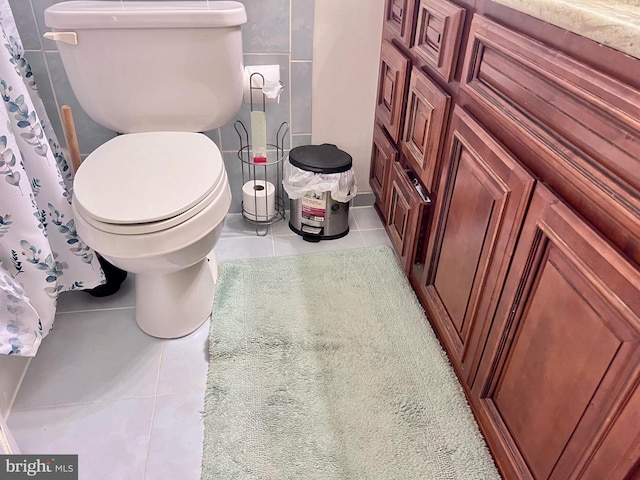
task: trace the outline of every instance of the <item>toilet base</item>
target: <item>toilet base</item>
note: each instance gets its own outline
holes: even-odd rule
[[[136,273],[136,321],[138,325],[145,333],[158,338],[178,338],[190,334],[203,324],[210,316],[212,309],[215,281],[217,277],[217,263],[213,257],[210,261],[206,258],[201,261],[185,269],[169,273]]]

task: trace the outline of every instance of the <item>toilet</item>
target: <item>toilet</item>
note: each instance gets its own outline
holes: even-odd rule
[[[85,159],[75,176],[72,206],[78,232],[84,241],[115,266],[136,274],[136,321],[144,332],[159,338],[178,338],[193,332],[210,316],[217,266],[212,250],[220,236],[231,201],[230,187],[220,151],[214,142],[202,133],[222,126],[236,115],[241,105],[243,72],[241,25],[247,22],[244,5],[235,1],[71,1],[55,4],[45,10],[45,24],[54,30],[44,36],[56,42],[72,88],[83,110],[97,123],[120,134],[99,147]]]

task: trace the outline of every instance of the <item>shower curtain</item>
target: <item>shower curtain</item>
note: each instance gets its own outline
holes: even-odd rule
[[[14,19],[7,0],[0,0],[0,94],[2,98],[0,109],[0,354],[35,356],[42,340],[50,331],[53,325],[57,296],[64,291],[92,288],[104,282],[104,276],[94,252],[78,237],[71,209],[72,173],[65,160],[40,99],[30,67],[26,60]]]

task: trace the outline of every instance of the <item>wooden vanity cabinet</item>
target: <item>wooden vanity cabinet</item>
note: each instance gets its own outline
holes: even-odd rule
[[[376,203],[382,211],[386,212],[388,207],[388,184],[390,172],[393,164],[398,161],[398,151],[381,126],[376,124],[374,127],[372,153],[370,169],[370,185],[374,194]]]
[[[420,284],[427,310],[432,313],[434,325],[467,384],[471,385],[501,290],[534,184],[534,178],[489,134],[460,107],[455,107],[443,162],[443,169],[438,199],[435,206],[436,216],[429,240],[427,255],[431,262]]]
[[[635,87],[625,83],[540,42],[516,32],[476,13],[471,24],[458,101],[493,132],[538,178],[548,185],[567,203],[582,215],[636,263],[640,264],[640,83]],[[640,71],[640,61],[628,57],[629,67]]]
[[[503,479],[549,479],[640,480],[640,79],[625,72],[640,69],[639,61],[487,0],[386,0],[387,12],[396,11],[394,19],[385,18],[370,183],[391,242],[455,370]]]
[[[408,162],[409,166],[418,176],[428,192],[433,191],[433,185],[436,175],[441,146],[448,117],[451,97],[444,92],[425,73],[414,67],[411,73],[409,86],[404,125],[404,132],[401,143],[401,149]]]
[[[403,53],[390,43],[384,42],[381,47],[381,54],[378,83],[378,90],[376,106],[376,120],[388,133],[394,142],[399,142],[404,114],[404,107],[406,100],[406,90],[410,63]]]
[[[389,196],[387,213],[386,229],[404,270],[408,273],[413,263],[416,247],[420,237],[420,227],[426,223],[427,206],[431,203],[430,199],[421,195],[413,183],[415,177],[410,169],[403,168],[400,162],[393,162],[390,172],[388,187]]]
[[[376,199],[376,204],[384,219],[385,227],[400,259],[403,268],[408,272],[413,262],[416,245],[421,237],[418,231],[426,220],[427,216],[427,208],[431,201],[417,190],[414,183],[415,175],[410,169],[403,167],[400,161],[400,155],[395,145],[381,126],[377,124],[374,127],[374,133],[370,171],[370,183]]]
[[[425,6],[414,0],[408,3],[394,0],[386,0],[377,100],[375,137],[372,151],[370,181],[376,200],[376,206],[394,246],[408,274],[412,275],[416,249],[422,249],[430,222],[429,209],[425,208],[432,200],[439,168],[439,160],[450,111],[451,97],[423,68],[428,61],[413,53],[427,45],[415,45],[415,40],[429,41],[433,51],[429,58],[434,70],[444,60],[450,56],[436,53],[442,48],[447,51],[452,50],[452,43],[448,40],[454,32],[455,41],[459,32],[452,30],[446,14],[438,13],[430,5],[428,14]],[[414,33],[418,22],[416,14],[419,9],[423,12],[423,30],[429,30],[428,39]],[[441,11],[447,0],[437,0]],[[388,161],[393,155],[398,161]],[[383,138],[381,130],[389,136]],[[421,270],[415,277],[422,276]]]
[[[384,28],[394,33],[401,42],[409,48],[411,44],[415,27],[414,15],[415,7],[415,0],[385,0],[384,21]]]
[[[640,451],[638,417],[633,424],[620,424],[632,398],[637,412],[640,369],[640,272],[586,222],[576,214],[544,186],[538,184],[526,216],[523,229],[495,316],[472,390],[472,396],[482,423],[491,427],[484,430],[497,456],[506,457],[506,477],[519,479],[624,478],[630,473],[629,454],[637,461]],[[618,452],[609,451],[609,459],[597,454],[611,432],[615,428],[627,431],[617,438]]]
[[[412,49],[418,56],[432,67],[434,72],[447,83],[453,79],[454,71],[456,66],[466,11],[465,9],[447,0],[421,0],[417,6],[417,24]]]

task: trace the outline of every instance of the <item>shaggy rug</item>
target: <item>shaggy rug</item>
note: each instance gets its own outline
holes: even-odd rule
[[[452,369],[391,249],[379,247],[295,256],[236,260],[221,263],[210,333],[210,362],[204,415],[205,431],[202,480],[335,480],[378,479],[383,480],[495,479],[500,478]]]

